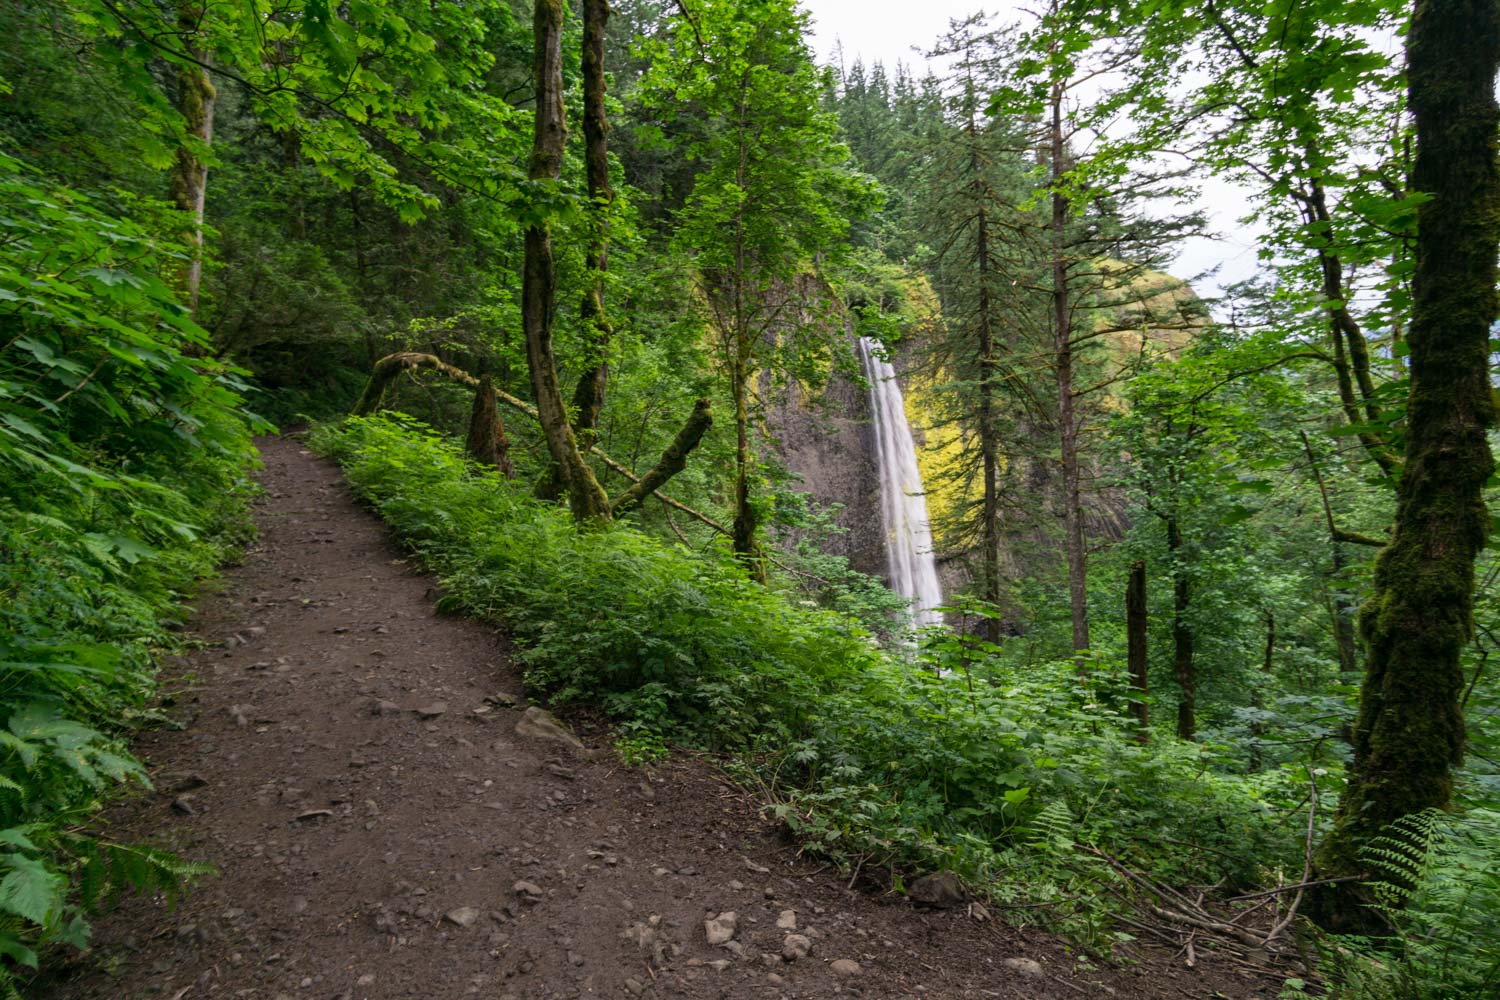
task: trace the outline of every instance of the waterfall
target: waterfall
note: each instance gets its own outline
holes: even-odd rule
[[[890,586],[912,602],[914,620],[918,626],[941,625],[944,617],[935,610],[944,600],[936,571],[927,505],[913,439],[905,414],[903,396],[892,365],[878,353],[878,347],[866,338],[859,338],[858,350],[865,378],[870,384],[870,402],[881,490],[881,504]]]

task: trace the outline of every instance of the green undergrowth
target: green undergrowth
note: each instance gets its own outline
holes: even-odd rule
[[[844,864],[887,874],[898,887],[913,872],[944,868],[958,872],[1016,920],[1044,920],[1088,947],[1106,951],[1113,941],[1106,890],[1119,889],[1100,851],[1173,881],[1244,883],[1299,852],[1294,823],[1280,822],[1305,779],[1278,772],[1240,779],[1216,774],[1210,750],[1186,744],[1142,747],[1121,715],[1109,708],[1108,684],[1079,685],[1070,662],[1033,667],[1022,677],[952,640],[894,652],[882,648],[852,620],[753,584],[724,551],[697,553],[648,537],[627,523],[578,532],[565,509],[538,502],[517,486],[468,465],[454,444],[408,418],[384,416],[319,428],[313,446],[342,463],[349,482],[443,581],[444,604],[504,625],[518,640],[529,686],[559,701],[601,706],[616,723],[618,739],[636,755],[669,742],[719,752],[745,779],[759,784],[803,844]]]
[[[206,356],[207,334],[193,324],[162,277],[181,266],[182,254],[156,236],[150,220],[174,226],[160,206],[113,192],[93,195],[52,185],[0,153],[0,376],[0,995],[13,995],[18,981],[57,948],[86,946],[89,914],[102,900],[126,888],[171,893],[199,869],[151,847],[115,843],[88,824],[107,796],[147,779],[122,742],[133,724],[149,719],[157,655],[182,643],[177,631],[187,590],[240,548],[247,538],[251,425],[240,409],[240,373]]]
[[[1363,850],[1364,861],[1375,876],[1370,885],[1375,907],[1385,918],[1386,933],[1367,937],[1333,936],[1321,942],[1326,989],[1320,994],[1334,1000],[1486,1000],[1500,995],[1500,812],[1476,807],[1458,815],[1430,810],[1402,818]],[[1305,995],[1300,991],[1287,991],[1283,996]]]

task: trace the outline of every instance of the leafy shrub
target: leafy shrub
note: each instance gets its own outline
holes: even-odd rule
[[[87,942],[86,912],[107,892],[125,886],[157,891],[198,870],[158,851],[104,842],[77,831],[113,787],[145,783],[144,771],[121,744],[122,724],[141,716],[154,682],[153,653],[174,643],[172,627],[186,588],[245,540],[251,427],[238,410],[241,386],[236,370],[204,356],[206,341],[161,276],[181,265],[181,255],[128,216],[103,210],[85,193],[47,186],[10,157],[0,158],[0,402],[0,956],[0,992],[12,992],[15,965],[36,967],[40,945]]]

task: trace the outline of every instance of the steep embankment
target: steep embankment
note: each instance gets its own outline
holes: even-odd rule
[[[266,499],[258,511],[261,542],[204,604],[196,625],[207,644],[175,665],[168,710],[185,725],[145,736],[138,748],[151,765],[160,791],[116,810],[114,836],[161,841],[219,868],[174,912],[157,900],[131,900],[100,925],[92,953],[35,995],[68,998],[385,998],[646,996],[698,998],[827,997],[1187,997],[1260,995],[1226,970],[1185,970],[1162,954],[1128,970],[1082,971],[1055,940],[977,921],[967,908],[919,912],[902,897],[853,892],[837,874],[795,857],[743,791],[720,780],[709,764],[686,759],[651,771],[622,766],[592,729],[578,749],[565,735],[525,725],[525,702],[506,642],[488,626],[434,614],[433,580],[413,570],[376,519],[356,506],[332,467],[288,440],[264,442]],[[706,917],[730,939],[710,944]]]

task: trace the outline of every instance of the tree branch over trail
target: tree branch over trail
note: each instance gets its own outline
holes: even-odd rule
[[[668,506],[690,516],[721,534],[730,535],[731,531],[705,514],[661,492],[660,488],[685,467],[687,458],[712,426],[711,401],[700,398],[680,431],[654,467],[644,475],[638,475],[595,445],[588,450],[609,468],[634,484],[610,504],[611,516],[617,516],[637,506],[652,495]],[[418,352],[398,352],[379,359],[375,364],[367,386],[351,412],[352,416],[369,416],[381,408],[388,385],[402,372],[430,369],[479,392],[482,384],[481,379],[432,355]],[[540,423],[540,413],[534,406],[495,387],[496,400]]]

